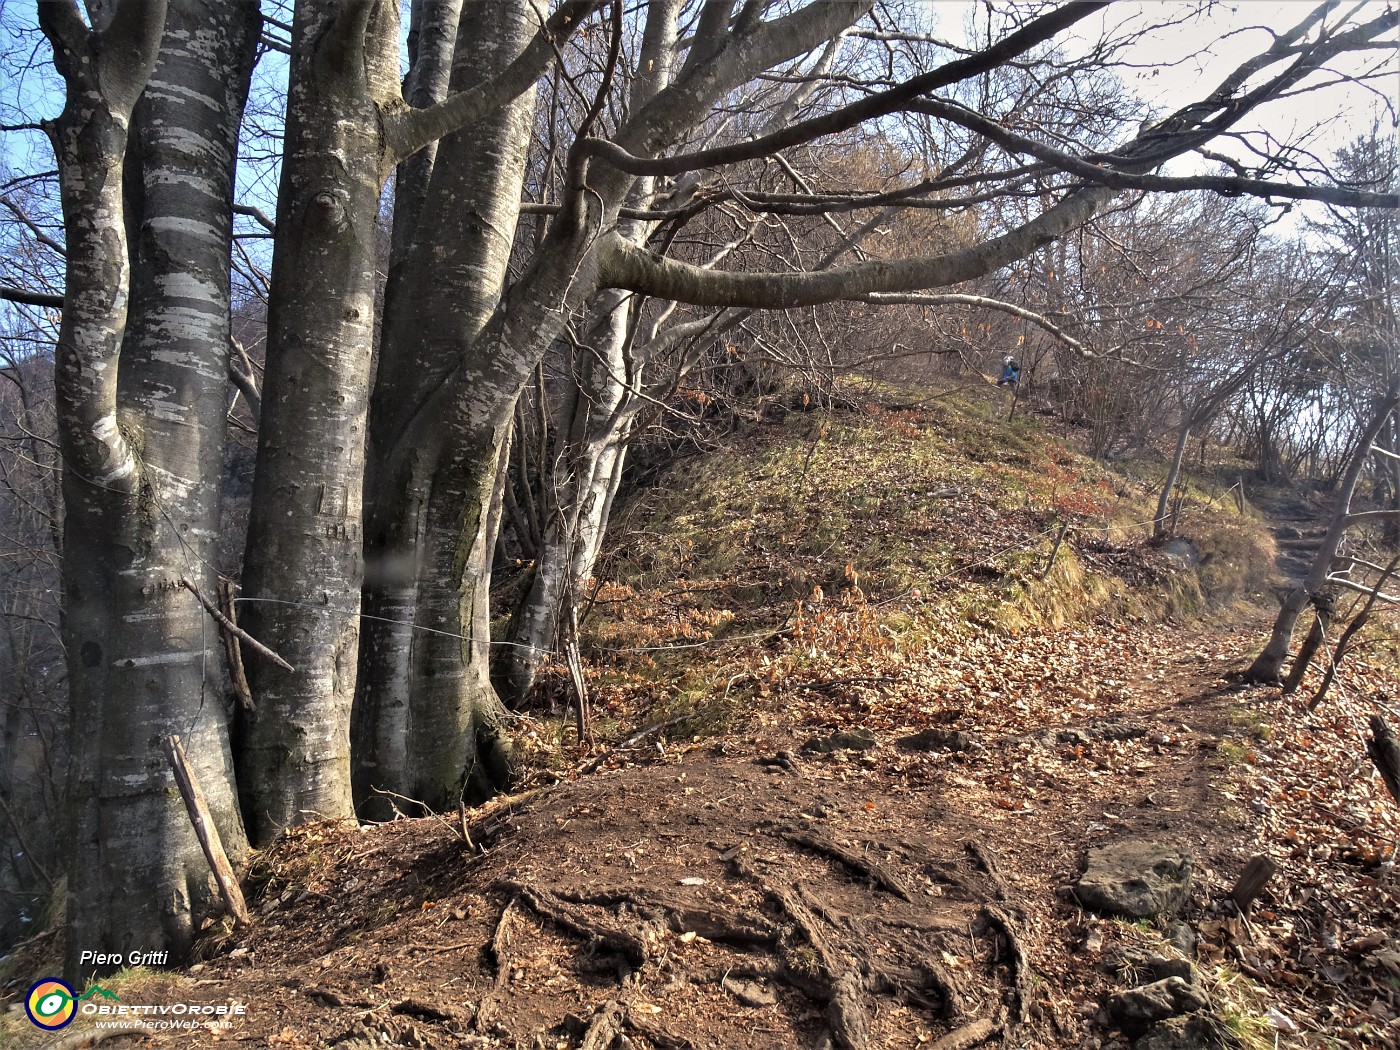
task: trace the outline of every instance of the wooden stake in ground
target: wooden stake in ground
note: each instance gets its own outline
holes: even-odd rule
[[[1066,520],[1062,524],[1044,568],[1039,575],[1040,580],[1046,579],[1053,568],[1059,552],[1071,528],[1070,520]]]
[[[163,738],[162,745],[204,854],[213,873],[221,895],[228,910],[238,927],[247,926],[251,920],[242,892],[223,847],[203,795],[189,765],[179,736],[173,734]]]
[[[1258,855],[1250,860],[1229,895],[1242,915],[1247,912],[1248,908],[1277,870],[1276,863],[1266,856]]]

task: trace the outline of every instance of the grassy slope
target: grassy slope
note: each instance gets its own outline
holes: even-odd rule
[[[928,687],[945,652],[964,646],[997,646],[1027,631],[1111,619],[1143,622],[1198,612],[1257,594],[1269,579],[1274,551],[1265,523],[1229,503],[1193,493],[1182,514],[1180,532],[1199,548],[1200,564],[1186,569],[1148,543],[1156,479],[1129,479],[1083,456],[1034,417],[1005,418],[1009,402],[1000,393],[965,385],[923,394],[919,407],[885,408],[903,392],[885,392],[851,413],[793,413],[785,423],[759,427],[720,451],[675,463],[660,485],[633,500],[619,516],[595,601],[585,622],[586,653],[593,659],[595,690],[625,720],[661,721],[694,712],[678,733],[703,731],[774,688],[815,676],[915,680]],[[1048,575],[1044,571],[1062,524],[1072,528]]]

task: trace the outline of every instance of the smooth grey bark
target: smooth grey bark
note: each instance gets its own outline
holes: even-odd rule
[[[1376,512],[1352,513],[1350,509],[1355,490],[1370,457],[1377,437],[1400,402],[1400,381],[1392,381],[1359,437],[1356,450],[1339,485],[1335,509],[1314,561],[1303,581],[1287,595],[1276,619],[1266,646],[1244,674],[1244,680],[1250,682],[1275,682],[1280,679],[1297,620],[1311,598],[1326,585],[1346,531],[1354,525],[1376,517]],[[1382,517],[1390,512],[1380,512]]]
[[[490,688],[485,624],[478,617],[493,544],[485,542],[495,497],[498,451],[521,388],[575,311],[598,289],[597,250],[601,231],[615,227],[619,208],[635,179],[614,171],[588,172],[575,155],[570,198],[526,269],[470,344],[434,358],[417,377],[422,393],[394,407],[403,426],[390,422],[384,432],[394,436],[374,458],[375,488],[388,493],[426,492],[416,564],[420,577],[413,662],[435,670],[432,675],[413,673],[410,698],[442,696],[427,709],[447,716],[446,727],[466,724],[451,698],[474,692],[482,705],[499,704]],[[716,100],[768,67],[808,52],[868,9],[869,1],[814,4],[797,15],[750,27],[745,35],[732,37],[720,55],[695,69],[684,86],[661,105],[659,98],[626,121],[621,137],[631,150],[658,150],[695,127]],[[487,771],[485,762],[447,776],[425,769],[417,799],[451,804],[473,771]],[[442,579],[456,588],[455,627],[430,630],[448,599]],[[438,659],[439,647],[451,642],[454,650]],[[434,172],[447,167],[441,153]],[[409,744],[410,763],[420,759]]]
[[[409,70],[403,86],[404,101],[414,108],[426,108],[444,100],[449,92],[463,0],[412,0],[407,38]],[[390,269],[402,262],[412,243],[435,164],[438,144],[434,141],[399,163],[395,177]],[[472,24],[467,33],[475,32]]]
[[[893,260],[875,260],[817,272],[799,273],[750,273],[713,271],[653,254],[610,234],[601,248],[602,279],[610,285],[695,305],[787,309],[877,293],[908,292],[960,283],[983,275],[1032,252],[1087,221],[1118,194],[1116,190],[1099,187],[1076,190],[1040,215],[1011,231],[976,246],[938,256]]]
[[[490,509],[505,430],[500,423],[444,435],[413,449],[406,470],[396,474],[379,463],[397,444],[415,409],[477,338],[500,301],[516,225],[535,100],[533,90],[443,141],[420,211],[435,217],[431,226],[403,237],[404,250],[390,270],[378,375],[370,416],[372,456],[367,513],[364,647],[353,720],[355,798],[362,816],[382,819],[391,809],[375,787],[417,799],[437,809],[453,805],[465,790],[480,798],[505,784],[505,760],[494,729],[503,710],[483,674],[489,651],[489,568],[496,532]],[[526,43],[532,11],[526,0],[468,6],[463,13],[451,89],[462,91],[506,68]],[[470,452],[466,466],[443,463],[445,447]],[[403,220],[417,223],[417,209]]]
[[[374,244],[379,194],[391,163],[381,140],[381,112],[399,102],[396,4],[307,0],[296,5],[279,207],[272,273],[263,404],[243,582],[243,625],[296,669],[289,672],[266,661],[250,661],[247,670],[257,708],[240,714],[238,752],[240,793],[251,839],[264,844],[289,825],[351,816],[349,719],[358,650],[361,568],[361,492],[375,297]]]
[[[173,731],[183,735],[224,843],[235,857],[246,846],[234,788],[220,645],[204,610],[178,582],[185,575],[213,590],[225,413],[232,191],[238,132],[260,20],[254,4],[172,0],[169,6],[126,1],[94,38],[72,22],[76,11],[50,11],[47,29],[59,50],[91,49],[88,62],[64,68],[71,94],[57,133],[68,248],[68,274],[57,370],[64,471],[64,621],[72,715],[66,973],[82,979],[98,968],[79,965],[79,951],[169,950],[178,959],[188,948],[211,892],[208,868],[164,761],[150,741]]]

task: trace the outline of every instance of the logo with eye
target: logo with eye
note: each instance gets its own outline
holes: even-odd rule
[[[76,1013],[76,997],[70,985],[56,978],[44,978],[32,985],[25,1000],[26,1013],[30,1021],[39,1028],[51,1031],[60,1029],[70,1024]]]

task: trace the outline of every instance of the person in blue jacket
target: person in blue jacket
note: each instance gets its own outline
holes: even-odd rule
[[[1004,358],[1002,364],[1003,366],[1001,376],[997,383],[998,386],[1010,385],[1014,387],[1019,383],[1020,373],[1020,366],[1013,356],[1008,354]]]

